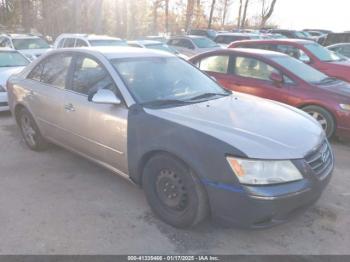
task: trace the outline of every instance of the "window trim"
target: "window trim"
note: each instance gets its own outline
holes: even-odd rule
[[[63,91],[67,90],[66,87],[68,84],[68,80],[74,57],[75,54],[72,52],[61,52],[59,53],[55,53],[46,57],[37,63],[26,76],[25,80],[33,81],[37,83],[58,89]],[[70,64],[68,68],[68,72],[66,76],[65,82],[65,86],[64,88],[51,84],[46,83],[41,81],[42,76],[44,67],[40,74],[40,79],[39,81],[31,78],[30,77],[36,68],[40,66],[41,64],[46,63],[51,58],[58,55],[62,55],[63,54],[68,56],[71,55],[72,57]]]
[[[67,76],[68,77],[67,82],[69,86],[73,86],[73,82],[74,74],[76,70],[77,63],[76,63],[79,56],[81,57],[88,58],[93,60],[103,68],[107,73],[113,82],[116,88],[117,92],[117,95],[115,92],[115,94],[122,102],[122,104],[126,106],[126,102],[117,84],[114,80],[111,74],[99,59],[92,55],[86,53],[74,52],[74,56],[72,60],[71,65],[70,71]],[[73,93],[81,96],[88,97],[88,95],[86,94],[80,93],[72,89],[64,89],[64,91]]]

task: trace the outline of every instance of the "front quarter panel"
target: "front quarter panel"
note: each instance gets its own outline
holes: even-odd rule
[[[244,153],[225,143],[213,137],[192,129],[147,113],[140,107],[136,105],[130,108],[128,119],[128,156],[129,174],[132,180],[140,184],[144,164],[153,154],[161,152],[166,152],[175,156],[184,162],[198,175],[201,180],[209,180],[234,185],[238,185],[238,181],[227,163],[226,158],[226,154],[242,157],[247,157]]]

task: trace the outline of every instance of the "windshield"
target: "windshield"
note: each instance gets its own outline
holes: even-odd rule
[[[211,40],[207,38],[203,37],[204,38],[193,38],[192,40],[198,48],[207,48],[218,47],[218,44]]]
[[[305,35],[301,32],[296,31],[295,34],[298,38],[304,38],[307,36]]]
[[[279,57],[272,57],[271,59],[283,67],[287,69],[295,75],[307,82],[310,83],[319,83],[323,81],[328,78],[325,74],[324,74],[304,63],[296,59],[289,57],[283,57],[277,56]]]
[[[331,62],[344,60],[345,59],[341,57],[335,53],[331,51],[316,43],[311,43],[313,44],[306,44],[304,45],[306,49],[307,49],[315,56],[320,60],[324,62]]]
[[[231,94],[219,86],[216,82],[193,66],[179,58],[171,57],[155,57],[143,58],[139,57],[135,58],[114,59],[110,61],[122,78],[124,82],[137,101],[142,104],[150,102],[171,100],[182,101],[189,101],[194,98],[205,94],[216,94],[219,96]],[[217,97],[216,95],[212,98]]]
[[[25,66],[29,64],[29,62],[24,56],[17,52],[0,52],[0,67],[10,67]]]
[[[170,48],[167,44],[149,44],[145,46],[148,47],[146,48],[160,50],[169,52],[175,54],[179,53],[174,49]]]
[[[112,39],[114,40],[89,40],[91,46],[127,46],[127,43],[125,41],[121,40],[116,40]]]
[[[15,49],[19,50],[32,49],[46,49],[50,48],[50,47],[46,41],[40,38],[29,38],[25,39],[13,39],[13,44],[15,48]]]

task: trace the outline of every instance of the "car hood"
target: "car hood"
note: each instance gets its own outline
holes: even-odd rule
[[[8,79],[11,75],[16,74],[22,71],[24,67],[0,67],[0,85],[4,86],[6,89],[6,83]]]
[[[315,149],[325,138],[324,132],[318,123],[312,118],[302,111],[280,103],[239,93],[235,93],[234,95],[209,101],[177,107],[157,109],[144,108],[146,112],[153,115],[196,130],[216,138],[224,142],[245,153],[249,158],[262,159],[299,159],[304,158],[306,154]]]
[[[350,99],[350,83],[348,83],[344,81],[334,81],[329,84],[323,85],[317,85],[317,87],[332,93],[347,97],[349,97]]]

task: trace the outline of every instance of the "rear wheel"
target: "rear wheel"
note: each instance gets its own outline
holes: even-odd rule
[[[311,105],[313,106],[307,106],[303,108],[303,110],[313,117],[316,121],[317,120],[322,127],[325,132],[327,136],[327,138],[331,138],[333,135],[335,131],[335,121],[333,117],[330,112],[323,108],[318,106],[315,106]]]
[[[208,212],[208,207],[207,198],[205,190],[196,176],[185,164],[173,157],[166,154],[161,154],[153,157],[148,161],[144,169],[143,176],[143,187],[148,201],[152,209],[162,220],[171,225],[182,228],[193,226],[204,220]]]
[[[21,131],[23,137],[28,147],[32,150],[36,151],[40,151],[46,148],[47,144],[46,140],[44,139],[39,130],[33,118],[26,108],[21,108],[18,114],[18,121]]]

